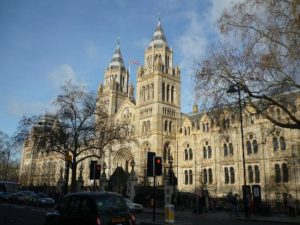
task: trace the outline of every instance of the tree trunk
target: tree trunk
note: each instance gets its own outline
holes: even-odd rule
[[[71,187],[71,192],[76,192],[76,180],[77,168],[77,164],[76,159],[74,159],[72,165],[71,169],[72,171]]]

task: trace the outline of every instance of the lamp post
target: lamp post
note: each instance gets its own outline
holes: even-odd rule
[[[228,88],[227,93],[238,93],[239,114],[240,120],[241,141],[242,143],[242,155],[243,173],[243,185],[242,189],[243,195],[243,203],[245,216],[247,219],[248,215],[248,200],[249,202],[248,195],[246,177],[246,171],[245,158],[244,143],[244,139],[243,120],[242,112],[241,95],[241,89],[239,85],[230,85],[229,90]]]
[[[171,186],[172,184],[173,190],[173,191],[171,199],[171,203],[174,204],[175,204],[175,188],[176,184],[174,183],[176,183],[175,179],[176,181],[175,175],[173,171],[173,157],[171,154],[168,159],[169,167],[169,172],[168,170],[169,175],[169,179]]]
[[[102,165],[103,171],[100,178],[100,189],[101,191],[105,191],[106,189],[107,183],[107,179],[105,170],[107,169],[107,166],[105,162],[104,161]]]

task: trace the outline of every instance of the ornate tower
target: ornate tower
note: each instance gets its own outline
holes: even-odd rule
[[[138,127],[139,131],[142,149],[141,155],[142,154],[146,155],[146,151],[152,151],[163,157],[164,163],[168,163],[168,158],[171,154],[176,157],[176,138],[177,122],[179,118],[181,109],[180,102],[180,71],[178,67],[173,67],[173,51],[168,45],[165,35],[162,28],[160,20],[159,19],[151,42],[145,50],[144,59],[144,66],[139,67],[137,81],[137,112],[140,118]]]
[[[129,74],[124,64],[123,58],[121,53],[119,41],[118,40],[117,45],[114,53],[110,63],[108,67],[107,67],[105,71],[104,84],[100,84],[98,91],[99,101],[106,106],[107,111],[109,115],[115,115],[119,108],[127,97],[133,98],[133,91],[129,87]]]

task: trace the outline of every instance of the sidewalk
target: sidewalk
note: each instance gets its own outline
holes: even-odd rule
[[[189,210],[175,210],[175,224],[186,225],[191,225],[194,223],[190,221],[189,222],[188,218],[196,217],[203,218],[210,220],[236,220],[245,221],[260,222],[264,222],[280,224],[287,224],[300,225],[300,216],[293,217],[289,217],[288,215],[281,214],[269,216],[263,216],[253,215],[248,218],[244,218],[241,212],[241,217],[237,218],[230,218],[227,211],[220,211],[204,213],[201,214],[193,213]],[[164,219],[164,209],[156,209],[156,218],[157,218],[155,222],[149,219],[148,220],[144,219],[140,220],[140,225],[148,225],[152,224],[157,225],[165,224]],[[153,210],[150,208],[145,208],[143,213],[152,214]]]

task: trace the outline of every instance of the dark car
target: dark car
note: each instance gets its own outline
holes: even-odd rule
[[[9,199],[10,193],[8,192],[0,192],[0,201],[7,201]]]
[[[29,200],[29,204],[42,207],[50,207],[54,206],[55,202],[53,198],[52,198],[46,194],[42,193],[39,193],[31,195]]]
[[[135,218],[129,211],[124,198],[120,195],[116,193],[110,192],[82,192],[80,193],[74,193],[66,195],[61,201],[57,207],[55,211],[47,213],[45,217],[45,221],[44,225],[135,225]]]
[[[16,192],[18,193],[11,193],[8,198],[8,201],[12,203],[22,203],[20,204],[26,203],[26,202],[29,197],[29,195],[25,193],[21,192]]]

